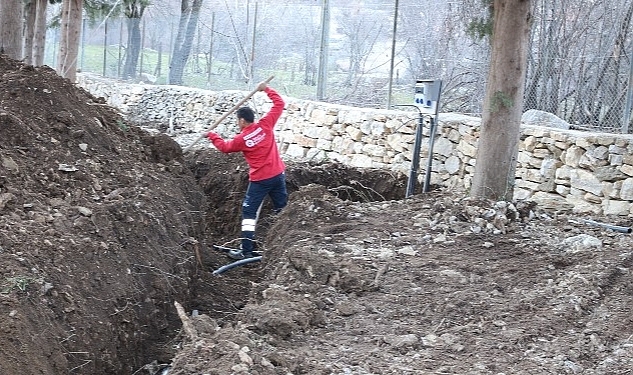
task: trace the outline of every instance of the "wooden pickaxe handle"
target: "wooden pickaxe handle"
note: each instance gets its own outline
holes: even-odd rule
[[[191,144],[184,149],[185,153],[189,151],[194,145],[202,139],[205,138],[207,133],[212,130],[228,117],[230,115],[238,109],[255,94],[258,92],[258,88],[256,88],[251,92],[233,107],[218,119],[202,134]],[[267,84],[275,77],[271,76],[264,82]]]

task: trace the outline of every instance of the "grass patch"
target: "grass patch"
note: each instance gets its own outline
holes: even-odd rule
[[[25,276],[16,276],[14,277],[7,278],[4,282],[2,286],[1,293],[3,294],[7,294],[14,290],[18,290],[23,292],[27,289],[29,285],[33,280],[32,278]]]

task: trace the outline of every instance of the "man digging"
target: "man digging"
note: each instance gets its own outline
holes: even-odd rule
[[[207,133],[207,137],[219,151],[225,153],[242,152],[246,162],[249,166],[249,184],[242,205],[241,242],[240,249],[228,251],[229,257],[237,260],[253,258],[255,229],[261,207],[266,195],[271,198],[275,212],[279,212],[287,203],[287,195],[285,176],[285,165],[280,156],[274,136],[274,128],[283,111],[285,103],[279,94],[264,81],[257,86],[257,91],[264,91],[273,103],[272,109],[258,121],[255,121],[255,113],[250,107],[241,107],[236,112],[240,133],[230,140],[225,140],[215,133],[211,131]]]

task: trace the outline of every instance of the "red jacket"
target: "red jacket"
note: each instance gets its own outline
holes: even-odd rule
[[[268,113],[259,120],[245,128],[231,140],[226,141],[214,132],[209,132],[207,136],[209,139],[218,150],[224,153],[242,152],[249,167],[249,181],[261,181],[281,174],[285,169],[285,165],[281,159],[279,154],[274,135],[274,126],[281,115],[283,111],[285,103],[279,94],[273,88],[267,87],[264,91],[273,102],[273,106]]]

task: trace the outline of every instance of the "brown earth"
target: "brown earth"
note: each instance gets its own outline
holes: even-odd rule
[[[0,57],[0,362],[1,374],[567,374],[629,374],[633,366],[633,282],[631,274],[631,234],[588,225],[570,212],[545,211],[528,202],[509,204],[467,199],[461,193],[438,190],[404,199],[405,179],[382,170],[355,170],[336,164],[288,163],[289,206],[276,217],[265,207],[257,230],[264,261],[214,275],[211,271],[229,262],[223,253],[210,249],[213,243],[233,245],[238,236],[240,202],[247,182],[245,165],[239,155],[223,155],[207,148],[183,154],[181,148],[166,135],[146,132],[94,97],[57,76],[51,68],[34,68]],[[631,219],[593,218],[598,221],[628,227]],[[175,302],[184,307],[180,316]]]

